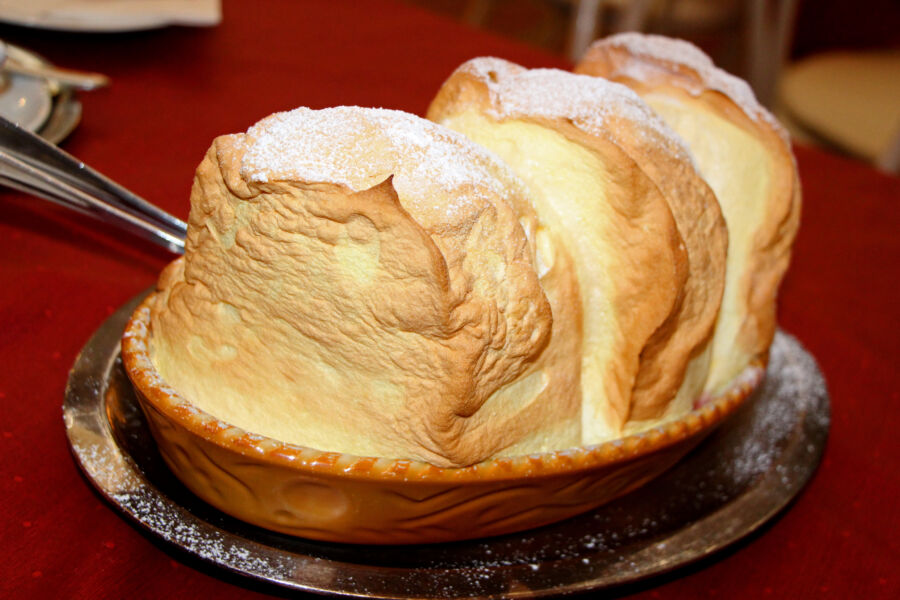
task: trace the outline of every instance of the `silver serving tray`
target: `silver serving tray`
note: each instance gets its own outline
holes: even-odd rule
[[[409,598],[532,597],[618,586],[668,572],[708,556],[744,538],[781,512],[810,480],[822,456],[829,429],[829,399],[823,377],[812,356],[792,337],[779,331],[773,344],[767,379],[741,409],[680,463],[646,486],[592,512],[536,530],[489,539],[424,546],[358,546],[309,541],[264,530],[229,517],[196,498],[169,472],[158,452],[119,360],[119,338],[138,297],[114,313],[84,346],[70,374],[63,407],[67,435],[77,463],[101,495],[138,527],[221,569],[292,589],[352,597]]]

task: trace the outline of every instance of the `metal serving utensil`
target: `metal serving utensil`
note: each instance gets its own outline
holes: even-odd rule
[[[42,64],[27,64],[14,60],[7,51],[7,44],[0,39],[0,72],[22,75],[46,80],[53,85],[88,91],[107,86],[109,82],[109,78],[103,74],[78,71]]]
[[[5,119],[0,116],[0,184],[43,198],[118,227],[162,246],[173,253],[183,253],[186,224],[102,175],[70,155],[36,135]]]

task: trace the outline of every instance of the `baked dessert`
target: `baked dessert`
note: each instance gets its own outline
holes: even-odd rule
[[[579,267],[583,304],[596,307],[585,315],[586,338],[594,340],[595,346],[586,345],[582,379],[583,401],[587,407],[615,406],[617,419],[607,418],[600,428],[601,408],[583,410],[584,443],[620,436],[627,422],[633,430],[656,420],[687,413],[703,391],[709,358],[708,347],[724,287],[727,233],[716,198],[696,169],[680,139],[627,87],[596,78],[547,69],[530,70],[497,58],[478,58],[465,63],[446,81],[428,111],[429,118],[464,134],[500,155],[526,181],[540,217],[556,214],[555,227],[564,229]],[[653,249],[655,244],[664,244],[667,235],[678,243],[680,252],[673,270]],[[599,369],[590,362],[597,355],[616,357],[615,371]],[[610,281],[621,285],[602,306],[595,296]],[[609,325],[610,315],[631,315],[634,320],[615,330]],[[618,387],[605,395],[598,394],[614,380]],[[628,343],[603,347],[610,339]]]
[[[793,236],[796,218],[767,238],[765,226],[737,227],[719,207],[708,167],[633,91],[591,76],[527,69],[496,59],[478,59],[461,67],[441,89],[428,115],[468,135],[405,113],[362,108],[304,109],[271,115],[242,134],[217,137],[195,175],[185,255],[165,269],[154,293],[135,310],[122,339],[122,360],[167,466],[197,496],[239,519],[288,534],[347,543],[427,543],[503,534],[553,522],[594,508],[643,484],[668,468],[740,405],[762,378],[763,337],[744,334],[745,321],[765,320],[755,301],[740,297],[746,282],[771,284]],[[724,338],[739,329],[745,338],[733,357]],[[776,204],[753,210],[755,220],[768,224]],[[731,302],[728,316],[719,313],[723,295]]]
[[[787,134],[773,116],[757,102],[748,84],[716,67],[706,54],[688,42],[659,36],[630,33],[613,36],[594,43],[574,70],[579,73],[593,75],[624,83],[640,95],[687,143],[699,169],[717,195],[728,227],[730,240],[726,286],[712,344],[712,358],[706,389],[711,394],[724,389],[751,359],[766,359],[776,326],[776,298],[778,287],[790,261],[790,251],[799,223],[801,193],[796,167]]]
[[[196,173],[185,254],[162,273],[151,311],[153,361],[162,379],[197,407],[238,427],[290,443],[362,456],[420,459],[445,467],[475,463],[499,452],[524,453],[579,446],[580,438],[577,366],[581,356],[575,279],[564,255],[547,242],[515,176],[502,163],[465,138],[413,115],[392,111],[344,107],[315,111],[304,109],[269,116],[243,134],[217,137]]]
[[[358,456],[422,460],[441,467],[466,466],[494,456],[516,456],[597,444],[680,417],[733,382],[755,359],[763,360],[774,328],[774,297],[796,224],[793,195],[786,214],[780,187],[796,185],[768,138],[732,115],[736,105],[712,95],[749,134],[704,108],[673,109],[660,91],[649,95],[671,112],[688,114],[675,125],[716,117],[721,139],[689,152],[678,135],[630,88],[595,77],[554,70],[530,70],[499,59],[483,58],[463,64],[440,89],[427,115],[439,125],[399,111],[345,107],[315,111],[303,108],[267,117],[242,134],[217,137],[196,173],[185,256],[165,269],[150,308],[152,360],[162,380],[196,407],[236,427],[288,443]],[[751,166],[768,169],[762,179],[719,158],[754,155]],[[616,39],[594,46],[593,56],[620,56]],[[724,196],[725,219],[713,190]],[[692,88],[688,100],[706,97]],[[739,336],[737,352],[727,343]]]
[[[652,337],[677,309],[687,274],[687,258],[670,207],[662,193],[637,163],[615,141],[615,135],[605,128],[599,102],[577,112],[585,98],[563,81],[542,81],[509,86],[508,81],[525,81],[544,72],[530,72],[498,59],[479,59],[466,63],[444,85],[429,109],[428,117],[462,133],[498,154],[523,180],[540,219],[571,252],[577,272],[584,318],[581,378],[583,444],[619,437],[629,416],[631,395],[642,352]],[[625,114],[634,107],[614,98],[612,113]]]

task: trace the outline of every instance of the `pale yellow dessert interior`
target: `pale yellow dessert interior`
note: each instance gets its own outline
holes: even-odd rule
[[[610,176],[601,160],[582,146],[566,139],[562,134],[540,125],[518,121],[497,122],[487,118],[478,110],[470,109],[443,119],[442,124],[461,133],[499,155],[528,186],[530,198],[546,227],[562,234],[572,253],[580,287],[581,300],[584,307],[581,384],[582,396],[582,443],[590,444],[621,436],[623,419],[614,413],[610,397],[616,396],[617,376],[611,367],[616,361],[621,345],[621,331],[617,329],[609,282],[623,275],[615,273],[612,259],[616,254],[606,242],[620,234],[612,228],[611,205],[603,201]]]
[[[755,240],[753,233],[758,230],[766,217],[766,212],[758,207],[765,206],[770,193],[771,156],[757,138],[711,111],[695,110],[685,106],[680,100],[670,95],[647,93],[642,97],[688,144],[699,170],[716,194],[729,230],[729,246],[726,271],[726,285],[712,344],[712,353],[706,389],[713,394],[720,392],[746,367],[751,357],[740,351],[740,345],[735,343],[746,315],[750,313],[747,303],[748,293],[742,289],[742,282]]]

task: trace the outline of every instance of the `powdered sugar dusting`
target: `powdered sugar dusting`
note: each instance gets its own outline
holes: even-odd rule
[[[615,141],[611,125],[612,120],[624,120],[633,126],[633,133],[657,144],[663,143],[682,159],[689,159],[689,155],[677,134],[667,126],[635,92],[623,85],[595,77],[574,74],[556,69],[525,69],[497,58],[478,58],[468,62],[462,68],[484,82],[489,89],[495,118],[535,116],[553,119],[566,119],[586,133]]]
[[[219,565],[270,579],[281,579],[289,576],[294,565],[285,558],[268,556],[263,552],[256,551],[248,544],[237,541],[232,536],[198,521],[181,508],[151,493],[145,488],[140,487],[113,495],[113,499],[117,505],[138,520],[161,538],[203,559]]]
[[[735,458],[727,463],[727,467],[737,481],[745,481],[769,470],[782,450],[779,445],[799,423],[801,419],[813,417],[821,420],[815,425],[828,429],[828,413],[815,410],[827,395],[825,383],[812,356],[803,351],[796,339],[779,332],[776,336],[770,349],[770,362],[778,367],[777,373],[771,371],[759,393],[769,397],[789,399],[781,402],[757,402],[752,407],[754,414],[750,431],[740,438],[740,442],[735,449]]]
[[[702,86],[715,90],[727,96],[740,107],[743,112],[756,121],[763,121],[774,128],[786,143],[790,144],[788,133],[772,114],[759,103],[747,82],[715,66],[710,57],[693,44],[687,41],[658,35],[630,32],[614,35],[596,42],[592,47],[618,47],[626,49],[632,55],[665,63],[682,65],[694,71],[700,79]],[[623,74],[640,81],[645,79],[650,71],[638,62],[631,62],[622,69]],[[689,90],[697,95],[702,91],[702,87],[698,86]]]
[[[291,180],[342,184],[356,191],[367,189],[393,175],[395,187],[401,192],[405,189],[415,191],[437,187],[450,193],[465,187],[477,195],[479,190],[488,190],[504,198],[508,192],[491,172],[491,168],[502,169],[489,154],[460,135],[411,114],[393,110],[347,107],[313,110],[301,107],[291,111],[272,114],[249,129],[244,140],[245,152],[241,167],[241,175],[251,181]]]

